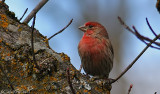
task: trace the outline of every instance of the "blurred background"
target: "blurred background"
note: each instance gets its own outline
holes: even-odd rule
[[[156,33],[160,33],[160,15],[157,10],[155,6],[157,0],[49,0],[45,6],[37,13],[36,25],[35,27],[45,36],[49,37],[67,25],[69,21],[73,18],[73,23],[62,33],[56,36],[49,41],[49,43],[53,50],[60,53],[63,52],[67,54],[71,59],[71,62],[78,70],[81,62],[78,53],[77,47],[80,40],[83,34],[78,28],[78,27],[82,25],[88,21],[95,21],[99,22],[104,25],[107,29],[111,41],[114,49],[115,56],[114,61],[114,65],[113,69],[110,74],[110,78],[114,78],[118,76],[133,60],[142,50],[146,45],[143,43],[132,34],[125,29],[119,22],[117,18],[119,15],[127,24],[127,25],[131,26],[135,25],[138,30],[141,34],[151,38],[154,38],[146,23],[145,17],[147,17],[152,27]],[[154,94],[154,92],[159,92],[156,94],[160,94],[160,61],[159,54],[160,56],[160,51],[152,48],[149,48],[140,58],[134,65],[118,82],[114,83],[110,94],[126,94],[130,85],[130,84],[134,84],[132,89],[131,94]],[[26,8],[29,8],[28,12],[22,20],[23,21],[24,19],[41,0],[6,0],[6,2],[9,6],[9,9],[14,12],[19,19],[24,12]],[[31,27],[31,22],[29,24]]]

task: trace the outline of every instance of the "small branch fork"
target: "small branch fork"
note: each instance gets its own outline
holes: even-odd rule
[[[131,33],[134,34],[135,36],[143,42],[144,42],[146,45],[149,44],[149,42],[153,42],[153,44],[157,45],[157,47],[152,45],[149,47],[155,48],[160,50],[160,43],[158,42],[153,41],[153,39],[151,39],[142,35],[137,31],[137,29],[135,28],[135,26],[132,27],[135,30],[133,31],[129,26],[126,25],[124,22],[119,16],[118,18],[120,22],[127,30],[130,31]],[[157,34],[154,31],[150,25],[148,19],[146,18],[146,22],[147,22],[147,24],[149,27],[154,36],[155,35],[155,37],[157,37]],[[146,41],[148,41],[146,42]],[[159,38],[160,39],[160,38]],[[147,43],[148,42],[148,43]]]
[[[123,26],[129,31],[136,36],[137,36],[138,40],[139,39],[147,45],[141,52],[132,62],[132,63],[128,65],[128,66],[118,77],[110,82],[110,84],[114,83],[115,82],[123,76],[133,65],[134,63],[135,65],[135,63],[142,55],[146,50],[150,47],[157,49],[160,49],[159,47],[152,46],[152,43],[158,46],[160,46],[160,43],[156,42],[156,40],[160,38],[160,34],[157,35],[153,30],[150,25],[147,18],[146,19],[148,25],[152,32],[155,36],[155,38],[153,40],[149,38],[145,37],[141,35],[140,34],[134,26],[132,27],[134,30],[134,31],[128,26],[125,24],[123,20],[119,17],[118,18],[118,19]],[[148,43],[144,41],[146,41],[150,42]]]
[[[69,68],[67,68],[67,71],[66,71],[68,83],[71,90],[72,94],[76,94],[74,89],[73,88],[72,83],[70,79],[70,75]]]
[[[62,32],[72,23],[73,19],[71,19],[69,23],[62,29],[47,39],[49,40],[58,34]]]

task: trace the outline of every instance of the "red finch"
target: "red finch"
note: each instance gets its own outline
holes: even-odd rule
[[[113,59],[114,55],[112,46],[108,36],[108,34],[104,26],[97,22],[88,22],[84,24],[85,25],[78,28],[84,32],[84,34],[82,38],[79,43],[78,48],[79,53],[81,60],[81,65],[86,73],[87,74],[94,76],[103,77],[108,78],[110,72],[113,66]]]

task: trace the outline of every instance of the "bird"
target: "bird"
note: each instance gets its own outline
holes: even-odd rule
[[[84,32],[83,36],[80,41],[78,45],[78,51],[81,61],[81,65],[80,72],[82,67],[83,68],[86,74],[89,75],[93,76],[97,76],[101,78],[108,78],[110,72],[113,66],[113,62],[114,54],[113,48],[110,39],[109,41],[109,37],[107,31],[104,26],[97,22],[95,22],[89,21],[91,22],[86,22],[84,25],[79,27],[80,30]]]

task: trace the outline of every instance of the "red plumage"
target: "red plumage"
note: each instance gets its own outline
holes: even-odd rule
[[[84,23],[86,24],[78,29],[82,30],[84,33],[84,34],[82,38],[79,43],[78,48],[79,53],[81,60],[82,66],[85,72],[90,75],[95,76],[104,77],[108,78],[110,72],[113,66],[113,49],[106,30],[102,25],[96,22],[86,22],[88,23]]]

